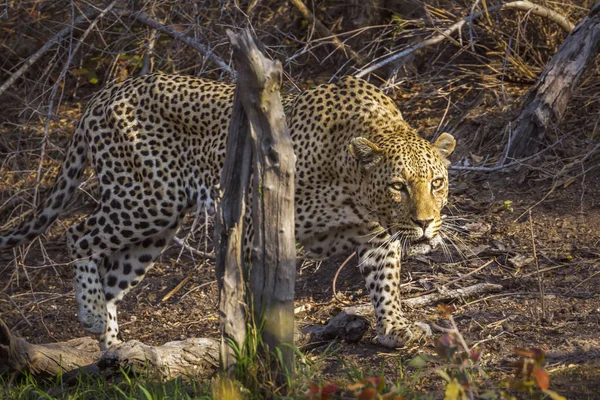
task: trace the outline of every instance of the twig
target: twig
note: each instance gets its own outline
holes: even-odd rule
[[[465,339],[461,332],[460,332],[456,323],[452,315],[449,315],[448,318],[454,330],[454,334],[458,339],[464,350],[469,354],[470,354],[471,349],[467,344]],[[473,400],[474,396],[473,392],[472,385],[468,385],[469,395],[470,399]],[[482,376],[486,376],[486,375],[482,370],[480,366],[479,365],[477,366],[480,372],[482,372]]]
[[[540,299],[540,303],[542,311],[542,320],[545,320],[546,316],[545,300],[544,297],[543,277],[540,271],[536,248],[533,225],[531,210],[527,213],[529,214],[529,222],[530,234],[532,246],[533,255],[535,263],[537,273],[538,285]]]
[[[215,255],[203,252],[195,249],[180,239],[174,236],[173,240],[176,244],[189,251],[196,255],[209,260],[214,260],[216,259]]]
[[[590,276],[579,283],[565,292],[565,294],[570,292],[572,291],[583,284],[584,283],[590,280],[596,276],[600,274],[600,271],[597,271]]]
[[[340,303],[347,306],[349,306],[352,304],[347,303],[337,297],[336,285],[337,279],[341,271],[347,264],[356,254],[356,252],[354,252],[349,256],[348,256],[344,262],[340,265],[335,274],[333,279],[332,286],[332,291],[335,299]]]
[[[182,300],[187,296],[192,293],[206,286],[207,286],[218,283],[217,282],[217,280],[213,280],[213,281],[206,282],[195,287],[191,289],[184,294],[180,297],[180,300]]]
[[[517,217],[513,222],[519,221],[522,217],[540,204],[544,202],[559,186],[566,181],[557,179],[564,174],[568,169],[572,167],[576,164],[582,164],[592,155],[597,151],[600,150],[600,143],[598,143],[587,153],[580,159],[564,166],[559,172],[555,174],[556,179],[553,184],[549,191],[538,201]],[[583,174],[590,171],[589,170],[570,178],[575,179]],[[592,167],[589,169],[593,169],[596,167]]]
[[[445,301],[464,297],[468,297],[477,294],[502,290],[503,286],[498,284],[484,283],[481,283],[463,288],[449,290],[445,290],[442,292],[411,298],[403,300],[403,304],[413,307],[420,307],[441,301]]]
[[[9,300],[17,310],[20,314],[25,322],[31,327],[33,326],[32,324],[27,318],[21,309],[17,304],[12,298],[11,296],[6,293],[3,293]]]
[[[100,14],[101,10],[93,10],[87,14],[81,15],[74,20],[71,25],[64,28],[56,34],[35,53],[26,60],[21,67],[6,80],[0,87],[0,96],[18,79],[44,54],[55,44],[59,43],[62,39],[73,31],[74,27],[95,17]]]
[[[526,274],[520,275],[521,280],[522,279],[530,276],[535,275],[553,270],[561,268],[570,267],[574,266],[572,265],[574,264],[567,263],[544,268]]]
[[[452,300],[465,297],[469,297],[478,294],[501,291],[504,287],[500,284],[480,283],[468,287],[450,290],[445,290],[441,293],[437,293],[416,297],[404,299],[402,300],[402,304],[410,307],[419,308],[443,301]],[[353,306],[344,310],[351,314],[367,315],[375,313],[372,304],[362,304],[364,305]],[[467,303],[472,305],[472,302]]]
[[[149,38],[150,38],[146,47],[146,50],[144,54],[144,59],[142,68],[139,74],[144,75],[148,73],[153,72],[154,68],[154,48],[156,40],[158,36],[158,32],[154,29],[149,33]]]
[[[191,275],[187,275],[186,277],[179,282],[179,284],[165,295],[163,297],[160,302],[164,302],[166,301],[179,291],[191,278]]]
[[[355,59],[358,65],[364,65],[365,63],[363,58],[351,48],[347,45],[340,41],[338,37],[332,32],[317,18],[314,15],[306,6],[301,0],[289,0],[300,12],[306,20],[313,24],[316,30],[320,36],[325,38],[330,37],[335,46],[339,49],[350,54],[351,58]]]
[[[506,9],[513,9],[525,11],[551,20],[559,24],[564,31],[571,32],[574,26],[567,18],[550,9],[537,5],[527,1],[516,1],[501,5],[487,8],[486,10],[477,12],[470,15],[455,23],[439,34],[433,37],[408,48],[368,67],[361,70],[354,74],[357,77],[362,77],[392,62],[408,55],[422,48],[439,43],[445,39],[449,38],[453,33],[459,30],[468,22],[470,23],[481,16],[490,12],[494,12]]]
[[[455,284],[461,280],[466,278],[476,273],[485,268],[495,261],[495,259],[492,259],[482,265],[474,270],[451,281],[443,285],[443,287],[448,287],[454,284]],[[428,294],[436,292],[437,292],[441,289],[435,288],[434,289],[428,290],[419,294],[420,295],[413,298],[421,297]]]
[[[232,76],[235,75],[233,71],[227,63],[217,55],[211,51],[204,45],[192,38],[170,27],[164,25],[154,20],[144,13],[142,12],[135,12],[127,10],[116,10],[112,13],[118,16],[130,18],[141,23],[181,41],[187,45],[195,49],[200,52],[217,66]]]
[[[447,169],[451,170],[463,171],[486,172],[493,172],[497,171],[517,165],[522,165],[526,161],[530,160],[539,156],[543,153],[553,148],[558,142],[554,144],[545,148],[533,155],[523,158],[515,160],[507,164],[499,165],[492,167],[476,167],[452,165]]]

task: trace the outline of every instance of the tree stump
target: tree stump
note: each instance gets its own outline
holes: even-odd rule
[[[222,319],[222,338],[221,356],[224,369],[230,372],[236,360],[233,350],[229,345],[232,339],[238,349],[243,349],[246,330],[246,304],[253,314],[252,322],[264,327],[261,332],[265,352],[277,349],[281,355],[282,368],[288,372],[293,372],[293,349],[282,344],[293,344],[294,325],[293,298],[296,270],[296,255],[294,229],[294,180],[295,158],[279,93],[282,74],[281,64],[265,57],[261,52],[256,41],[246,29],[238,35],[228,31],[233,51],[233,58],[238,74],[234,106],[227,146],[227,154],[221,178],[222,197],[220,201],[216,234],[219,245],[217,255],[217,272],[221,287],[220,311]],[[244,298],[246,268],[243,257],[244,213],[250,170],[252,163],[252,216],[253,238],[248,286],[251,292]]]

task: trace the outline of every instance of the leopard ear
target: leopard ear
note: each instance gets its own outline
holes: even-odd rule
[[[454,150],[456,145],[456,141],[453,136],[447,133],[443,133],[434,141],[433,146],[444,160],[450,156]]]
[[[352,139],[348,147],[350,154],[360,163],[363,168],[368,169],[374,166],[380,162],[383,156],[383,152],[378,146],[367,139],[362,137],[357,137]]]

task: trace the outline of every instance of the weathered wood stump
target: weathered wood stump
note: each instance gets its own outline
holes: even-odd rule
[[[265,351],[279,350],[284,371],[293,372],[293,349],[282,344],[293,344],[294,328],[293,299],[296,269],[296,255],[294,229],[294,180],[295,158],[279,92],[282,76],[281,63],[266,58],[259,49],[259,44],[247,29],[236,35],[228,31],[233,51],[233,58],[238,74],[238,78],[228,139],[225,163],[221,176],[221,190],[215,234],[217,246],[217,276],[220,286],[220,313],[222,321],[221,361],[224,369],[230,373],[237,360],[231,342],[240,350],[245,345],[246,325],[249,320],[262,327],[260,332]],[[253,235],[250,265],[244,263],[243,236],[247,229],[244,218],[247,202],[251,202]],[[252,171],[252,190],[249,189],[250,171]],[[251,191],[253,199],[246,198]]]

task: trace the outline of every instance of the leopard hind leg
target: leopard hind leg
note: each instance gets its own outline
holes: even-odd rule
[[[170,227],[159,234],[145,239],[138,243],[131,244],[122,250],[111,255],[105,262],[102,277],[103,294],[106,301],[107,323],[105,331],[99,337],[102,348],[108,348],[121,342],[118,337],[119,329],[117,315],[117,304],[129,291],[140,283],[148,271],[152,268],[155,260],[177,232],[178,222],[176,227]]]

